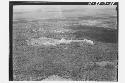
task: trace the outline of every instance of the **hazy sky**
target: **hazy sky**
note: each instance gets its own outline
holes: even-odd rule
[[[20,5],[18,6],[14,6],[14,10],[15,12],[18,11],[16,12],[21,11],[30,11],[39,10],[40,9],[42,11],[55,11],[66,10],[70,10],[75,9],[73,10],[77,9],[75,10],[80,9],[93,9],[91,10],[96,9],[115,9],[116,7],[116,5],[109,5],[105,6],[107,5],[100,6],[102,5],[97,5],[91,6],[93,5],[89,6],[91,5]]]
[[[116,16],[117,14],[116,9],[116,5],[106,5],[108,6],[102,5],[104,6],[97,5],[91,6],[93,5],[17,5],[19,6],[14,6],[13,8],[14,14],[13,14],[14,16],[12,17],[17,18],[25,18],[30,19],[35,18],[35,19],[39,18],[43,19],[52,18],[56,18],[71,17],[86,16],[96,16],[105,15],[114,16],[114,15]]]

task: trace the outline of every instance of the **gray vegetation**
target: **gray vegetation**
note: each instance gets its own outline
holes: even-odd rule
[[[25,81],[23,80],[30,81],[36,80],[39,81],[52,79],[59,80],[64,80],[85,81],[117,81],[118,69],[118,31],[113,24],[114,23],[115,25],[116,16],[105,14],[105,12],[101,12],[101,14],[97,16],[93,15],[87,15],[79,16],[79,10],[74,12],[75,13],[68,12],[68,14],[66,9],[64,13],[67,13],[67,17],[63,18],[40,19],[34,14],[36,16],[34,20],[33,16],[31,11],[30,13],[31,17],[30,16],[28,17],[29,11],[27,15],[27,13],[14,13],[14,16],[16,20],[14,20],[13,27],[13,76],[15,81]],[[96,22],[97,25],[93,25],[93,22]],[[86,42],[93,42],[93,44],[90,44]],[[50,45],[47,44],[49,43],[42,45],[47,42],[49,42]],[[105,26],[102,26],[102,23],[105,23]],[[74,15],[74,17],[70,17],[70,15]],[[34,41],[36,42],[31,45],[31,42],[35,42]],[[86,23],[82,23],[81,25],[81,21]],[[91,27],[89,24],[91,21]],[[37,45],[33,45],[37,43],[39,43]],[[34,11],[37,12],[38,14],[38,11]],[[101,19],[101,22],[97,22],[100,21]],[[25,18],[23,18],[24,15]],[[87,21],[85,22],[86,19]]]

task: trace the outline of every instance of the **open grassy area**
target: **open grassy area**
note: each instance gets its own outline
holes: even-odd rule
[[[88,13],[85,11],[78,10],[74,12],[62,12],[61,10],[62,16],[63,14],[65,18],[56,17],[56,16],[54,12],[54,14],[50,12],[42,14],[44,12],[40,12],[36,11],[34,12],[14,14],[13,31],[13,74],[14,80],[18,81],[25,80],[31,80],[29,81],[36,80],[41,81],[48,77],[53,75],[58,76],[62,78],[69,79],[76,81],[117,81],[118,69],[118,30],[116,27],[116,16],[111,13],[107,14],[108,12],[102,11],[100,13],[96,12],[90,12]],[[60,40],[60,39],[64,38],[67,40],[81,40],[86,39],[91,40],[95,43],[92,45],[82,42],[72,42],[67,44],[63,43],[58,44],[54,46],[54,45],[47,46],[43,45],[32,46],[27,44],[27,40],[37,39],[41,37],[43,37],[56,39]],[[88,26],[90,22],[91,26]],[[55,16],[54,18],[53,18],[52,14],[53,15]],[[83,15],[85,13],[88,15]],[[59,11],[57,14],[58,15]],[[83,24],[88,24],[86,25]]]
[[[73,42],[69,44],[62,44],[55,46],[29,46],[27,45],[25,40],[28,39],[23,35],[25,34],[23,34],[15,35],[18,37],[15,37],[14,41],[13,57],[14,69],[13,67],[14,75],[14,80],[42,80],[48,77],[48,76],[55,75],[61,76],[61,77],[74,80],[83,80],[96,81],[94,80],[101,81],[117,81],[117,57],[118,53],[117,49],[117,45],[112,43],[108,43],[96,42],[96,44],[94,45],[89,45],[85,43],[79,43]]]

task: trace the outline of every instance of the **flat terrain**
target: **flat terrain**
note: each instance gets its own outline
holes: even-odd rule
[[[28,18],[29,13],[24,12],[14,13],[13,34],[13,74],[14,80],[18,81],[25,80],[37,80],[39,81],[52,79],[81,81],[117,81],[118,67],[118,31],[116,27],[116,16],[112,15],[107,15],[101,14],[97,16],[92,15],[84,16],[81,14],[75,11],[76,15],[72,13],[75,17],[69,17],[71,13],[67,11],[64,11],[64,15],[66,12],[65,18],[57,17],[59,18],[53,18],[49,17],[49,19],[38,19],[37,15],[33,15],[36,17],[32,18],[31,18],[34,13],[30,13],[31,17],[29,16]],[[88,43],[78,42],[72,42],[67,44],[63,43],[60,44],[47,46],[45,45],[32,46],[27,44],[27,40],[36,39],[41,38],[39,37],[43,37],[56,39],[60,40],[60,39],[64,38],[68,40],[72,39],[75,40],[79,40],[88,39],[93,41],[95,45],[86,44]],[[81,16],[78,15],[80,14]]]

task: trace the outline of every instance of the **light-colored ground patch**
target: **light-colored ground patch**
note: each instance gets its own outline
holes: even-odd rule
[[[53,45],[54,45],[54,46],[58,44],[64,43],[65,44],[70,44],[72,42],[84,42],[92,45],[95,43],[91,40],[86,39],[82,40],[67,40],[63,38],[61,40],[57,39],[49,38],[43,37],[39,37],[41,38],[27,40],[27,44],[30,45],[36,46],[45,45],[50,45],[48,46]]]
[[[72,81],[72,79],[68,79],[55,75],[51,75],[53,76],[50,76],[47,78],[41,81]]]

